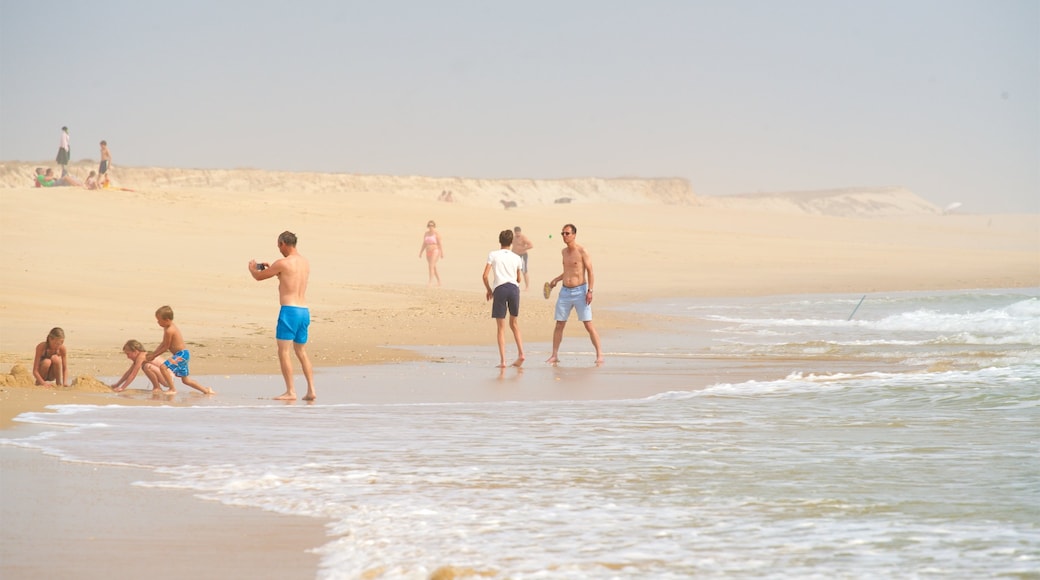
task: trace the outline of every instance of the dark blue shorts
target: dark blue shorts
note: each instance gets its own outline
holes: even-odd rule
[[[511,282],[506,282],[495,288],[493,292],[492,318],[504,319],[508,310],[509,314],[514,317],[518,316],[520,294],[518,285]]]

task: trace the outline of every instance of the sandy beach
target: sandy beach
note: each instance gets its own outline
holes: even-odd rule
[[[35,163],[0,163],[0,255],[6,268],[0,296],[0,429],[26,429],[12,420],[19,414],[54,404],[164,404],[140,398],[116,398],[98,380],[120,376],[128,363],[119,348],[130,338],[152,349],[162,336],[153,311],[170,304],[192,352],[193,375],[277,375],[274,327],[278,306],[276,282],[255,282],[245,269],[250,259],[276,260],[276,236],[285,229],[299,235],[299,251],[312,261],[310,355],[318,368],[411,361],[422,357],[406,347],[492,344],[495,336],[480,278],[488,251],[496,249],[498,231],[519,225],[531,239],[530,288],[523,295],[521,323],[527,343],[551,341],[553,300],[542,300],[540,285],[561,272],[559,227],[573,222],[596,270],[596,319],[609,359],[611,336],[670,324],[669,320],[625,313],[623,306],[661,297],[717,297],[820,293],[868,294],[881,291],[1040,287],[1040,215],[946,214],[910,192],[896,188],[724,199],[699,196],[684,180],[485,180],[119,167],[113,175],[120,189],[36,188],[28,186]],[[10,448],[2,448],[4,534],[0,571],[6,579],[78,572],[79,577],[135,577],[132,559],[162,567],[156,578],[250,576],[313,577],[317,558],[304,551],[321,543],[321,524],[131,487],[131,482],[148,476],[128,469],[96,469]],[[54,325],[64,328],[74,388],[34,388],[20,369],[30,368],[34,348]],[[446,255],[439,265],[443,287],[428,287],[426,261],[418,256],[426,221],[436,220]],[[572,323],[564,340],[587,341],[579,323]],[[453,191],[452,204],[436,200],[442,190]],[[134,557],[114,563],[118,553]]]

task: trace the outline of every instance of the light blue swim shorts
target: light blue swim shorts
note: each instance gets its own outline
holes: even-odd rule
[[[305,307],[291,306],[286,306],[282,305],[280,309],[276,330],[276,338],[279,340],[290,340],[295,343],[304,344],[308,341],[308,330],[310,322],[310,318],[309,309]]]
[[[561,322],[567,320],[572,308],[576,311],[579,321],[585,322],[592,320],[592,312],[591,305],[586,303],[587,288],[587,284],[583,284],[579,286],[571,288],[561,285],[555,309],[555,320]]]

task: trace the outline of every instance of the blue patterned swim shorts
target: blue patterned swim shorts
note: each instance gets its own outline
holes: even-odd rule
[[[164,361],[164,365],[171,370],[174,375],[178,377],[185,377],[189,375],[189,363],[190,355],[189,351],[186,349],[176,353],[169,359]]]

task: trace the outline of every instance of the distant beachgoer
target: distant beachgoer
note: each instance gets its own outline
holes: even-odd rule
[[[99,184],[96,176],[96,172],[92,170],[86,179],[84,183],[84,187],[89,190],[94,190],[99,189],[100,185]]]
[[[518,357],[511,366],[520,367],[525,359],[518,321],[519,311],[519,284],[522,274],[522,258],[509,249],[514,242],[513,232],[507,229],[499,233],[500,249],[489,253],[483,273],[483,281],[486,288],[486,300],[493,300],[492,315],[496,322],[497,330],[497,341],[500,357],[500,368],[505,368],[505,321],[507,310],[509,314],[509,326],[518,349]],[[494,276],[493,283],[489,281],[489,276],[492,272]]]
[[[83,185],[70,175],[67,175],[59,178],[54,175],[53,169],[48,168],[44,173],[41,167],[36,169],[37,174],[36,179],[38,184],[43,187],[79,186]]]
[[[177,393],[173,381],[174,374],[181,379],[182,383],[208,395],[216,394],[213,389],[203,386],[189,377],[189,367],[190,353],[181,332],[178,327],[173,321],[174,313],[170,306],[161,306],[155,313],[157,324],[164,329],[162,342],[155,350],[147,354],[144,369],[145,374],[153,381],[153,391],[159,391],[159,385],[167,386],[167,393]],[[160,364],[155,361],[167,351],[171,352],[171,357]]]
[[[603,363],[603,357],[598,334],[592,322],[592,312],[591,305],[595,280],[591,258],[584,247],[576,243],[576,225],[567,224],[562,227],[561,236],[566,246],[562,251],[563,273],[548,283],[548,292],[559,282],[563,284],[555,308],[555,317],[556,323],[553,336],[552,354],[546,362],[554,364],[558,362],[558,353],[569,314],[572,309],[577,311],[578,319],[583,322],[596,353],[596,363]]]
[[[276,337],[280,367],[287,390],[275,400],[295,400],[297,396],[295,390],[290,348],[294,350],[302,368],[308,387],[304,401],[316,400],[312,366],[305,348],[308,338],[310,315],[305,296],[309,278],[310,266],[308,260],[297,251],[297,235],[286,230],[278,236],[277,247],[283,257],[270,264],[250,261],[247,267],[251,275],[257,282],[278,276],[280,309],[276,329]]]
[[[529,288],[528,265],[528,251],[534,247],[533,244],[527,236],[521,233],[521,227],[517,225],[514,229],[514,237],[512,247],[512,251],[522,258],[523,266],[522,270],[523,274],[524,289],[527,290]]]
[[[112,164],[111,154],[107,145],[107,141],[103,140],[100,143],[100,152],[101,158],[98,171],[98,181],[101,183],[106,183],[109,181],[107,173]]]
[[[62,167],[62,177],[68,176],[67,167],[71,157],[70,148],[70,138],[69,131],[67,126],[63,126],[61,130],[60,143],[58,152],[56,158],[56,162]]]
[[[124,354],[131,362],[130,366],[118,381],[110,386],[114,391],[119,392],[125,391],[135,379],[138,373],[147,361],[147,351],[139,341],[135,340],[128,340],[124,345],[122,350]],[[156,382],[153,381],[153,390],[161,390]]]
[[[427,225],[427,230],[424,234],[423,240],[419,254],[420,259],[425,253],[428,264],[428,286],[440,286],[441,282],[437,268],[438,261],[444,257],[442,239],[439,233],[436,229],[436,225],[434,221],[430,220]]]
[[[71,386],[68,375],[68,365],[67,350],[64,343],[65,339],[65,334],[62,328],[56,327],[51,329],[45,340],[36,346],[33,362],[33,373],[36,386]]]

